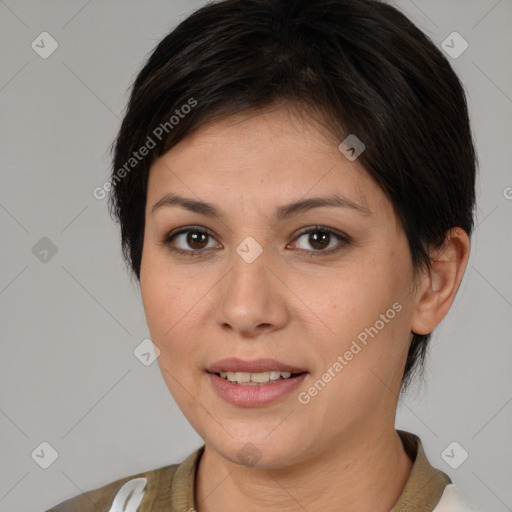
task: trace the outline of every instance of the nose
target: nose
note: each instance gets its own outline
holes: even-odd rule
[[[224,331],[231,330],[244,337],[256,337],[264,333],[269,333],[282,328],[288,320],[289,313],[286,301],[286,289],[275,268],[272,267],[264,249],[262,253],[255,261],[249,263],[237,254],[233,257],[233,266],[218,287],[215,302],[214,320]]]

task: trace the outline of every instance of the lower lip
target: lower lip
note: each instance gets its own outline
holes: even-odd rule
[[[272,383],[259,385],[246,385],[233,383],[213,373],[208,373],[213,386],[220,397],[230,404],[242,407],[248,407],[265,406],[281,398],[295,389],[305,380],[307,373],[286,379],[280,379]]]

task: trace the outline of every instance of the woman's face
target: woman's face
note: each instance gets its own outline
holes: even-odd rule
[[[346,451],[394,426],[395,409],[410,338],[411,324],[418,300],[413,290],[413,270],[406,237],[398,224],[390,202],[355,160],[350,162],[338,148],[338,143],[314,123],[295,116],[291,111],[281,107],[271,112],[235,116],[201,127],[157,160],[150,170],[140,282],[146,317],[152,340],[160,350],[159,363],[164,380],[184,415],[210,448],[233,462],[278,469],[331,451],[333,446]],[[239,369],[239,380],[280,379],[266,384],[232,383],[215,373]],[[286,368],[303,374],[285,379],[277,372]],[[316,200],[336,197],[333,206],[315,206]],[[183,202],[165,200],[170,195],[183,197]],[[243,361],[221,362],[229,357]],[[299,201],[303,206],[287,207]]]

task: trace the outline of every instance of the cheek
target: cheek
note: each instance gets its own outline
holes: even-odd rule
[[[175,330],[179,323],[179,319],[183,317],[185,313],[183,305],[183,288],[178,276],[158,252],[149,248],[145,248],[141,263],[140,282],[141,294],[147,323],[154,342],[163,346],[167,344],[166,339],[172,337]]]
[[[324,316],[334,322],[333,329],[336,333],[344,338],[348,336],[355,337],[361,332],[379,322],[377,326],[381,327],[381,315],[385,315],[384,321],[388,327],[396,322],[386,322],[390,316],[394,321],[397,307],[393,310],[393,304],[398,301],[403,307],[405,296],[406,282],[392,266],[382,261],[378,262],[369,260],[367,264],[362,263],[356,267],[351,267],[349,271],[343,273],[333,280],[338,282],[334,287],[332,279],[326,288],[328,299],[322,299],[323,308],[326,312]],[[390,315],[385,316],[388,310]]]
[[[408,347],[409,339],[411,310],[410,306],[411,296],[410,265],[407,246],[399,244],[396,250],[389,249],[359,261],[357,265],[352,265],[349,271],[340,272],[335,279],[338,285],[326,284],[325,293],[321,303],[321,317],[328,319],[327,323],[335,335],[327,337],[323,361],[329,367],[341,354],[347,362],[342,373],[355,379],[371,377],[370,369],[385,380],[398,368]]]
[[[156,266],[148,266],[145,271],[141,273],[141,291],[147,324],[151,339],[160,351],[157,361],[162,376],[172,396],[182,410],[188,410],[193,406],[189,393],[184,392],[184,388],[193,389],[195,377],[190,370],[197,355],[197,348],[191,335],[191,328],[186,324],[189,318],[180,287],[171,276],[156,271]]]
[[[182,268],[178,270],[171,265],[165,251],[148,249],[143,255],[141,267],[140,280],[141,294],[147,323],[153,343],[160,349],[159,364],[175,375],[188,366],[194,366],[189,361],[197,355],[198,347],[197,326],[204,322],[204,313],[201,300],[204,296],[208,287],[208,279],[198,281]]]

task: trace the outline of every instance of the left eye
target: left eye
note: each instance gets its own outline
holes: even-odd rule
[[[300,248],[312,253],[311,256],[317,256],[313,253],[333,253],[350,243],[350,240],[348,236],[323,227],[317,227],[304,232],[303,232],[298,236],[296,240],[304,239],[306,244],[313,248],[313,252],[306,247],[300,247]],[[336,241],[332,239],[338,239],[338,244],[334,244],[334,249],[330,243]]]

